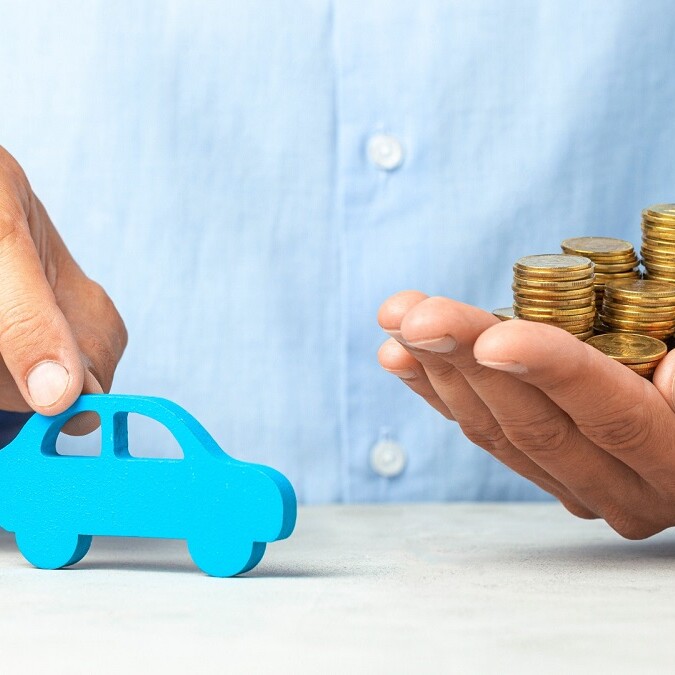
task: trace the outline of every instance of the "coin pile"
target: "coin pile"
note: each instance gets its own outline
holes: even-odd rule
[[[522,257],[516,262],[513,268],[514,273],[513,290],[514,302],[513,306],[515,317],[550,324],[564,329],[583,340],[592,336],[595,316],[594,271],[594,264],[588,257],[560,254],[545,254]]]
[[[642,335],[625,333],[609,333],[592,337],[587,340],[587,344],[591,345],[613,359],[625,365],[638,374],[646,378],[651,378],[658,364],[668,351],[665,343],[658,339]]]
[[[675,332],[675,284],[651,279],[647,280],[635,280],[625,279],[608,283],[605,288],[603,305],[595,329],[605,333],[635,333],[663,340],[670,338]]]
[[[647,271],[646,277],[650,279],[675,282],[675,204],[659,204],[642,210],[642,235],[641,256],[643,264]]]
[[[605,285],[609,282],[623,278],[639,279],[640,275],[638,268],[639,262],[633,246],[630,242],[621,239],[606,237],[586,236],[566,239],[560,244],[564,253],[586,257],[593,261],[595,274],[594,283],[597,310],[601,309]]]

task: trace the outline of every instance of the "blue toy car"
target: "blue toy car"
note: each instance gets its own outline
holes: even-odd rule
[[[33,414],[17,437],[0,452],[0,526],[15,533],[17,544],[24,557],[36,567],[52,569],[74,564],[85,557],[94,535],[151,537],[185,539],[193,562],[206,573],[218,577],[237,575],[253,568],[262,559],[267,543],[290,536],[296,521],[296,497],[290,482],[280,472],[265,466],[238,461],[228,456],[194,417],[173,402],[158,398],[124,395],[83,395],[65,413],[52,417]],[[133,458],[128,449],[127,414],[146,415],[167,427],[183,450],[184,458]],[[56,453],[56,439],[63,425],[74,415],[91,411],[99,414],[101,422],[101,456],[67,456]]]

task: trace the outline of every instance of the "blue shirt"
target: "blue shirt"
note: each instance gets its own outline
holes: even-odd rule
[[[303,501],[540,499],[543,493],[493,460],[377,364],[376,351],[384,337],[376,323],[377,308],[388,295],[406,287],[446,295],[489,309],[510,304],[511,264],[520,255],[556,251],[563,237],[586,234],[623,236],[637,243],[641,207],[673,198],[675,15],[669,2],[623,0],[610,3],[561,1],[311,0],[18,3],[0,0],[0,142],[18,158],[77,260],[112,295],[126,321],[131,338],[113,389],[170,397],[194,413],[227,451],[243,459],[267,462],[288,474]],[[407,450],[407,467],[397,478],[382,478],[368,464],[372,445],[386,434]],[[382,133],[392,136],[403,151],[401,165],[388,171],[368,157],[369,140]]]

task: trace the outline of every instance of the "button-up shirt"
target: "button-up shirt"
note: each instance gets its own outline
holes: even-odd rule
[[[17,157],[77,260],[114,297],[131,336],[113,390],[167,396],[191,410],[227,451],[240,459],[269,463],[289,475],[302,501],[538,499],[545,495],[464,439],[460,431],[378,366],[375,353],[384,336],[375,322],[378,306],[389,295],[407,287],[449,296],[489,309],[511,304],[511,265],[521,255],[557,251],[563,237],[587,234],[620,236],[638,243],[641,207],[673,199],[675,128],[675,15],[669,2],[620,0],[614,2],[560,1],[334,0],[27,2],[0,1],[0,142]],[[136,441],[154,445],[150,430]]]

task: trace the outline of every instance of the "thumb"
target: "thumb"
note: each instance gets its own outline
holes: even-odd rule
[[[68,323],[56,302],[52,289],[47,280],[24,217],[12,217],[0,208],[0,352],[19,390],[26,401],[35,411],[49,415],[60,413],[69,407],[82,391],[84,372],[78,346]]]

